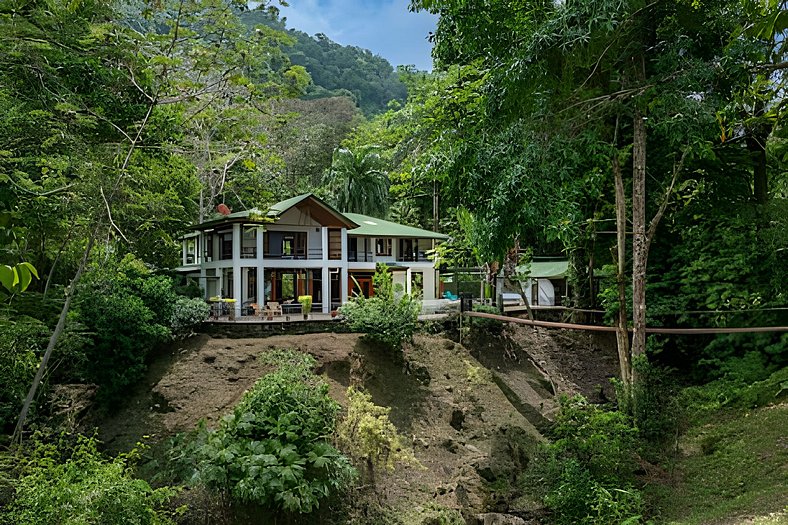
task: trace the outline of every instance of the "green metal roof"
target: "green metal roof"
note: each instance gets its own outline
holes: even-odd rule
[[[191,226],[191,229],[201,229],[216,226],[225,223],[241,222],[258,223],[267,223],[274,222],[282,214],[293,207],[308,199],[312,199],[321,206],[329,213],[337,217],[342,223],[346,223],[347,227],[350,228],[356,225],[353,221],[322,200],[311,193],[306,193],[275,203],[265,212],[255,208],[248,210],[231,213],[227,215],[223,215],[216,213],[208,220],[200,224]]]
[[[395,237],[418,238],[446,240],[450,238],[447,235],[431,231],[400,224],[356,213],[343,213],[347,218],[359,225],[359,227],[348,231],[349,235],[357,236],[378,237]]]
[[[289,209],[311,196],[313,196],[310,192],[305,194],[300,195],[272,204],[267,213],[267,216],[273,218],[277,217]]]
[[[529,271],[529,265],[517,266],[517,273],[527,273],[529,277],[536,278],[561,278],[566,276],[568,268],[568,261],[564,260],[560,261],[535,261],[531,262]]]

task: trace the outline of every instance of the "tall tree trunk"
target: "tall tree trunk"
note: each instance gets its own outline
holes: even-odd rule
[[[633,309],[632,313],[633,327],[631,354],[633,358],[644,353],[646,345],[646,297],[645,293],[648,246],[646,235],[646,133],[644,121],[640,111],[636,109],[634,113],[633,128],[633,172],[632,205],[633,246],[632,279]]]
[[[626,255],[626,229],[627,225],[626,216],[626,202],[623,178],[617,152],[615,151],[612,164],[615,186],[616,231],[617,241],[617,276],[618,304],[619,308],[616,329],[617,346],[620,366],[621,381],[628,392],[632,383],[629,334],[627,329],[628,319],[626,297],[626,277],[625,273]]]
[[[439,230],[439,197],[438,184],[437,180],[433,180],[433,231],[438,232]]]
[[[760,204],[765,204],[768,199],[767,159],[765,145],[767,138],[761,135],[750,134],[747,139],[747,146],[752,158],[753,166],[753,195],[756,202]]]

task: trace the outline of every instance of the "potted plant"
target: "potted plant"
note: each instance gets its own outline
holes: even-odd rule
[[[228,298],[230,299],[223,299],[223,302],[227,304],[228,310],[228,319],[232,321],[233,320],[235,320],[235,305],[236,299]]]
[[[298,296],[298,302],[302,305],[302,311],[304,319],[308,319],[308,315],[311,310],[312,306],[312,296],[308,295]]]

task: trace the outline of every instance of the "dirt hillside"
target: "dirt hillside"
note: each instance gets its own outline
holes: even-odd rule
[[[551,417],[556,408],[555,392],[594,391],[570,370],[564,373],[563,352],[547,335],[529,331],[522,333],[515,331],[502,337],[481,337],[468,341],[470,349],[444,337],[420,335],[406,348],[404,361],[361,342],[359,335],[330,333],[242,339],[214,338],[204,335],[196,336],[154,358],[146,379],[129,395],[121,409],[112,414],[92,419],[106,447],[113,451],[127,450],[144,437],[152,444],[182,431],[192,430],[201,418],[210,426],[231,409],[249,387],[269,370],[257,357],[273,348],[292,348],[313,355],[319,365],[316,371],[328,380],[331,395],[342,404],[346,403],[345,391],[350,384],[368,390],[376,404],[391,407],[390,418],[411,445],[421,466],[403,466],[378,481],[378,493],[387,506],[408,511],[420,505],[436,504],[460,510],[471,520],[482,512],[493,511],[526,517],[539,512],[539,505],[521,501],[512,505],[512,494],[501,492],[500,487],[509,487],[525,466],[533,449],[542,438],[539,430]]]

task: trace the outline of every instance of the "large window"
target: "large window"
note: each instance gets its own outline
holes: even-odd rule
[[[306,248],[307,236],[306,232],[286,233],[282,238],[281,251],[282,256],[288,258],[306,258]]]
[[[414,246],[418,242],[411,239],[399,239],[399,260],[404,261],[412,261],[416,260]]]
[[[339,260],[342,258],[341,247],[341,230],[337,229],[328,229],[328,242],[329,254],[328,258],[331,260]]]
[[[220,237],[221,249],[221,260],[228,260],[232,259],[233,241],[233,235],[231,231],[226,233],[222,233]]]
[[[193,264],[197,263],[196,257],[197,257],[197,237],[192,237],[187,239],[186,240],[186,264]]]
[[[392,238],[377,238],[376,241],[376,256],[392,256]]]

